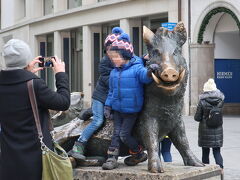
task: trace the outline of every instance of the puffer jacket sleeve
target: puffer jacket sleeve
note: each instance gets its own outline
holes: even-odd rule
[[[107,106],[112,107],[113,92],[113,71],[111,71],[109,79],[109,90],[107,98],[105,104]]]
[[[147,68],[146,68],[141,64],[140,64],[136,67],[137,69],[137,76],[140,82],[146,84],[150,83],[151,81],[152,83],[152,78],[148,77],[147,74]]]
[[[201,101],[199,101],[196,112],[194,118],[195,120],[199,122],[202,121],[203,115],[203,109]]]
[[[56,79],[56,82],[57,92],[54,91],[47,87],[46,83],[42,79],[38,79],[34,80],[34,84],[35,92],[38,104],[38,106],[42,106],[43,108],[60,111],[64,111],[68,109],[70,105],[70,95],[69,84],[67,75],[63,72],[60,72],[55,75]]]
[[[101,80],[105,83],[103,84],[107,87],[109,87],[109,74],[108,76],[104,76],[100,77],[103,78]]]

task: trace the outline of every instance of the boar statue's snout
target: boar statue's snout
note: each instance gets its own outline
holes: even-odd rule
[[[173,82],[177,81],[179,77],[179,73],[173,68],[167,68],[160,74],[160,78],[164,81],[169,82]]]

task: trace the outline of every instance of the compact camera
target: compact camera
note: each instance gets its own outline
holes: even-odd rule
[[[45,67],[46,68],[53,67],[53,63],[51,59],[56,57],[53,56],[51,57],[41,57],[40,56],[39,61],[41,61],[41,63],[39,63],[39,67]]]

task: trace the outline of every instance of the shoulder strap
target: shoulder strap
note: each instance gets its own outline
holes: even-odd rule
[[[36,98],[33,86],[33,80],[31,80],[27,82],[28,92],[31,104],[31,106],[32,108],[35,121],[38,133],[39,139],[42,139],[43,137],[42,130],[40,122],[39,114],[38,109]]]

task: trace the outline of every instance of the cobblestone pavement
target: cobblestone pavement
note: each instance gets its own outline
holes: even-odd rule
[[[224,180],[240,180],[240,117],[231,117],[228,116],[224,117],[224,141],[223,148],[221,149],[224,162]],[[192,116],[185,116],[183,117],[185,124],[186,132],[189,142],[191,149],[197,157],[201,160],[201,149],[198,145],[198,122],[194,121],[194,120]],[[183,163],[182,159],[177,150],[173,146],[172,151],[173,161]],[[210,156],[210,163],[214,165],[215,161],[211,151]]]

